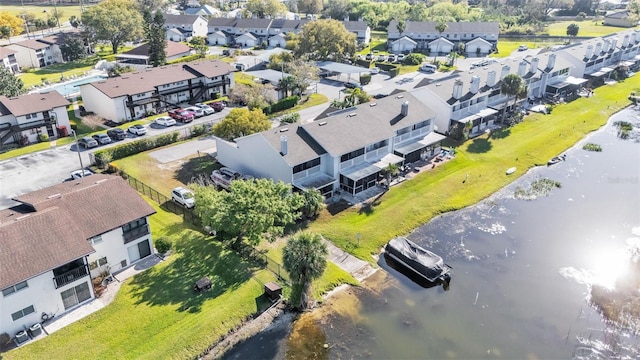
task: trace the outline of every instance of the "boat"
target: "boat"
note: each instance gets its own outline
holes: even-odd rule
[[[415,273],[430,282],[449,281],[451,276],[450,274],[451,268],[449,265],[445,264],[443,259],[438,255],[421,247],[413,242],[404,237],[397,237],[388,242],[385,248],[386,255]]]
[[[512,167],[508,169],[507,168],[506,175],[510,175],[514,173],[516,171],[516,167]]]
[[[547,165],[548,166],[553,165],[557,163],[565,160],[566,159],[566,155],[562,155],[551,158],[548,162]]]

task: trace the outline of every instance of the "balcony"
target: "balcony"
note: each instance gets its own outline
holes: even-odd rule
[[[149,234],[150,233],[148,225],[145,225],[138,227],[131,230],[123,233],[124,244],[126,244],[142,237]]]
[[[73,269],[61,274],[56,276],[53,278],[54,284],[56,289],[73,282],[81,278],[85,277],[89,275],[89,270],[86,264],[80,267]]]

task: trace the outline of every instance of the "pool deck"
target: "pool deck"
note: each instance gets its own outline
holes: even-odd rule
[[[37,93],[44,92],[52,90],[56,90],[56,88],[63,87],[69,84],[85,79],[92,77],[99,76],[107,76],[106,72],[99,70],[91,70],[87,72],[86,71],[85,75],[76,77],[63,82],[60,82],[39,87],[33,87],[29,92],[29,94],[33,93]],[[68,97],[76,93],[65,94],[61,93],[63,96]]]

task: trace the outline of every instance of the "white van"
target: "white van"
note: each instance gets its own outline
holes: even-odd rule
[[[437,71],[437,67],[435,65],[431,64],[424,64],[418,69],[421,71],[423,71],[429,73],[434,73]]]

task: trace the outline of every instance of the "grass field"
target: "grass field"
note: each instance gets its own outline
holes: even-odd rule
[[[439,214],[469,206],[485,198],[506,185],[530,168],[539,164],[546,164],[548,159],[564,151],[592,131],[596,130],[606,122],[609,116],[629,104],[628,94],[637,87],[638,75],[621,83],[598,88],[596,97],[582,98],[568,104],[557,106],[550,115],[532,114],[521,124],[497,132],[492,136],[485,135],[466,142],[456,149],[456,158],[448,163],[419,175],[414,179],[394,187],[374,203],[370,204],[371,211],[361,211],[357,208],[350,208],[335,215],[325,211],[318,220],[309,226],[309,230],[321,234],[343,249],[351,249],[356,232],[361,234],[360,245],[351,252],[363,260],[372,261],[371,254],[376,254],[388,240],[398,235],[406,234]],[[515,166],[518,170],[515,175],[505,176],[505,170]]]
[[[511,56],[513,52],[517,51],[518,47],[523,44],[528,46],[529,49],[543,48],[550,47],[554,45],[559,45],[564,43],[561,41],[545,41],[544,38],[540,38],[540,41],[521,41],[517,40],[515,41],[506,39],[498,41],[498,53],[493,53],[488,57],[498,58],[502,58]]]
[[[566,36],[566,30],[569,25],[573,23],[577,24],[579,28],[578,36],[582,36],[595,37],[607,35],[628,29],[618,27],[602,25],[602,20],[599,20],[597,23],[592,20],[576,21],[552,22],[545,26],[546,33],[552,36]]]
[[[28,14],[33,14],[36,18],[47,19],[47,15],[51,16],[55,11],[56,7],[59,14],[61,14],[60,21],[62,23],[68,21],[71,16],[75,16],[79,18],[81,15],[81,9],[79,5],[63,5],[59,4],[55,7],[52,5],[27,5],[23,6],[17,5],[4,5],[0,6],[0,12],[7,12],[13,15],[18,16],[25,13]]]

